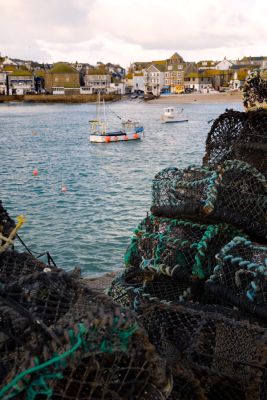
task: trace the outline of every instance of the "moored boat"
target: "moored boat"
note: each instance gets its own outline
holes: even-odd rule
[[[179,110],[177,110],[173,107],[168,107],[163,109],[165,110],[161,116],[161,119],[163,123],[171,123],[188,122],[188,118],[183,114],[183,108]]]
[[[142,138],[144,131],[143,127],[137,121],[128,119],[127,121],[122,121],[122,126],[121,130],[112,132],[105,129],[105,127],[99,130],[96,130],[93,127],[90,137],[90,142],[99,143],[105,143],[123,141],[135,140],[139,140]],[[99,129],[99,122],[98,124],[98,129]]]
[[[91,125],[91,133],[89,138],[90,142],[97,143],[106,143],[122,141],[140,140],[144,134],[144,129],[142,125],[137,121],[133,119],[122,119],[121,117],[117,117],[121,120],[121,129],[117,131],[108,131],[105,114],[105,108],[104,109],[104,119],[99,118],[100,112],[99,114],[100,98],[100,93],[98,96],[97,108],[96,119],[89,121]],[[103,106],[106,106],[103,101]]]

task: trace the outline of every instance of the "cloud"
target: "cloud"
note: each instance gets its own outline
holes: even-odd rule
[[[149,60],[169,57],[174,51],[178,51],[185,59],[196,60],[203,58],[237,58],[252,52],[252,55],[267,55],[267,26],[266,22],[267,4],[265,0],[254,0],[253,4],[247,0],[222,0],[215,2],[211,0],[203,0],[199,2],[192,0],[121,0],[110,0],[39,0],[0,0],[1,30],[1,52],[9,56],[40,61],[54,61],[59,60],[88,62],[105,61],[118,62],[125,65],[134,60]]]

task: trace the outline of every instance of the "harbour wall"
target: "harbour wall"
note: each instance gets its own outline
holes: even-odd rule
[[[32,95],[0,95],[0,103],[7,102],[16,102],[39,103],[82,103],[97,102],[97,94],[80,94],[64,95],[60,95],[34,94]],[[101,100],[110,101],[116,101],[121,99],[121,94],[101,94]]]

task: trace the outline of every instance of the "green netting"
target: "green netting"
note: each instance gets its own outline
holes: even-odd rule
[[[197,221],[205,221],[209,222],[222,221],[233,224],[246,231],[260,237],[265,237],[267,233],[266,215],[267,209],[267,185],[265,177],[254,168],[244,162],[236,160],[225,161],[225,162],[214,171],[203,168],[188,168],[184,170],[180,170],[176,168],[169,168],[165,169],[156,175],[153,181],[151,212],[155,215],[169,217],[189,217]]]
[[[189,276],[193,275],[199,278],[203,278],[210,275],[211,269],[214,265],[214,258],[220,248],[240,232],[231,226],[226,224],[211,225],[199,224],[190,221],[157,217],[150,215],[143,220],[135,231],[135,236],[131,238],[131,243],[125,255],[125,262],[126,266],[130,265],[141,270],[151,270],[152,272],[174,277],[183,274]]]
[[[250,241],[240,237],[236,237],[220,251],[216,258],[218,263],[208,281],[230,289],[235,293],[235,295],[250,301],[255,304],[260,305],[266,305],[267,301],[267,247]]]

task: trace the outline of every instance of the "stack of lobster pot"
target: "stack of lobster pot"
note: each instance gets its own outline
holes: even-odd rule
[[[152,202],[150,211],[136,229],[125,255],[125,270],[112,282],[109,293],[116,301],[134,310],[160,355],[166,359],[172,371],[174,386],[170,399],[267,399],[267,248],[266,244],[267,230],[267,110],[257,110],[246,112],[228,110],[214,121],[206,141],[206,152],[201,167],[167,168],[157,173],[152,184]]]
[[[2,250],[0,257],[0,397],[4,400],[11,399],[29,399],[77,400],[81,399],[104,400],[116,399],[121,400],[131,399],[136,400],[165,400],[172,391],[173,380],[165,361],[156,352],[155,348],[150,342],[146,331],[137,322],[135,314],[130,310],[116,304],[110,297],[88,288],[76,269],[68,273],[55,266],[45,264],[31,254],[18,252],[13,249],[10,233],[17,227],[1,205],[0,216]]]

